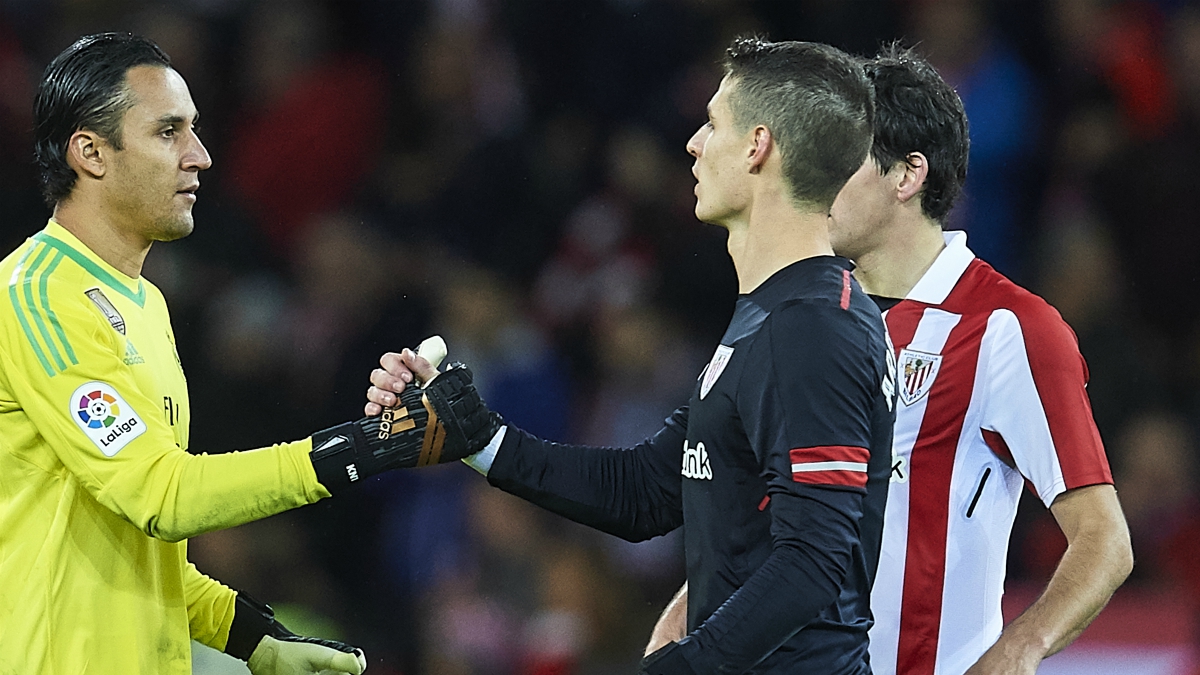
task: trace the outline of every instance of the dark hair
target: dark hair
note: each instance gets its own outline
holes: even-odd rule
[[[873,111],[871,88],[858,61],[838,49],[822,44],[803,42],[771,42],[755,37],[738,37],[726,51],[725,75],[736,84],[729,98],[735,124],[741,130],[760,123],[770,130],[781,155],[784,177],[789,182],[793,198],[828,208],[846,182],[860,167],[870,147]]]
[[[140,65],[170,66],[170,59],[157,45],[145,38],[128,33],[109,32],[82,37],[56,57],[46,68],[34,100],[34,143],[43,196],[51,206],[69,195],[76,181],[76,174],[66,161],[67,142],[78,129],[93,130],[119,150],[123,144],[121,128],[125,112],[134,104],[125,83],[127,70]]]
[[[871,154],[883,175],[913,152],[923,153],[928,161],[928,171],[921,199],[922,210],[927,217],[942,223],[959,195],[966,177],[969,151],[968,122],[961,99],[926,60],[897,42],[884,47],[877,56],[864,62],[865,73],[874,85],[876,107],[874,137]]]

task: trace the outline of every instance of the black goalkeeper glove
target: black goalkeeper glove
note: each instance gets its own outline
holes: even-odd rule
[[[273,610],[268,606],[239,591],[236,599],[235,612],[225,652],[246,662],[253,675],[323,675],[330,674],[361,675],[366,669],[366,660],[362,650],[341,642],[295,635],[275,619]]]
[[[367,417],[315,433],[312,437],[313,448],[310,457],[321,484],[335,494],[364,478],[397,468],[419,467],[455,461],[482,450],[491,440],[502,425],[500,416],[487,408],[473,384],[470,368],[460,363],[455,363],[428,383],[424,389],[409,385],[399,396],[399,405],[385,410],[381,416]]]

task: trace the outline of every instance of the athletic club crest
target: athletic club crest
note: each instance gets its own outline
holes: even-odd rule
[[[907,406],[912,406],[929,392],[938,372],[943,356],[939,354],[933,354],[906,349],[900,351],[898,367],[901,374],[899,400]]]
[[[700,399],[704,399],[722,373],[729,361],[734,349],[724,345],[719,345],[712,359],[702,374],[702,378],[700,392]]]

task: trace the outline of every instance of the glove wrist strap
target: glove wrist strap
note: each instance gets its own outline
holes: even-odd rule
[[[244,593],[239,592],[236,598],[234,618],[231,625],[225,653],[247,662],[261,640],[265,635],[276,635],[287,630],[275,621],[273,610],[266,604],[261,603]]]
[[[360,443],[361,430],[356,422],[349,422],[315,433],[312,437],[313,449],[310,456],[318,480],[330,493],[335,495],[348,489],[356,482],[369,475],[365,467],[358,466],[358,454],[355,447]]]

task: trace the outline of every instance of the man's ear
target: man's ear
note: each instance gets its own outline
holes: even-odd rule
[[[762,168],[770,154],[771,148],[773,144],[773,138],[770,131],[767,127],[761,125],[754,128],[752,139],[753,143],[750,147],[747,157],[748,165],[752,174],[757,174]]]
[[[900,166],[904,172],[897,187],[897,197],[904,204],[917,195],[923,190],[928,173],[929,165],[927,158],[921,152],[910,152]]]
[[[89,130],[77,130],[69,139],[67,144],[66,153],[68,165],[82,174],[97,179],[103,177],[106,171],[106,156],[110,147],[98,134]]]

